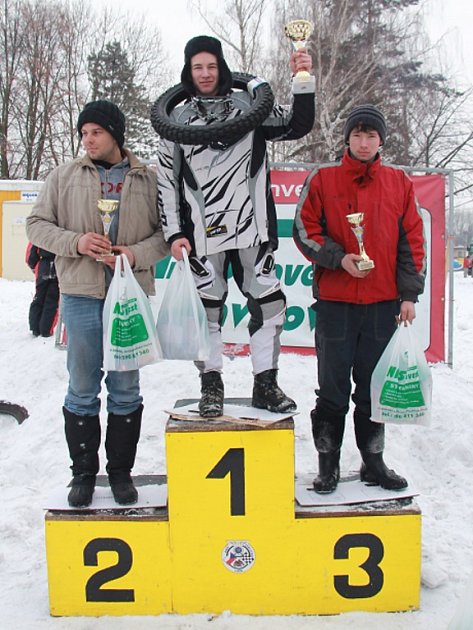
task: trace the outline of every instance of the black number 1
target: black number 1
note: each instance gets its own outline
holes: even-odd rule
[[[208,473],[207,478],[212,479],[223,479],[230,473],[230,492],[231,516],[240,516],[245,515],[245,481],[244,458],[244,448],[233,448],[228,450],[212,470]]]

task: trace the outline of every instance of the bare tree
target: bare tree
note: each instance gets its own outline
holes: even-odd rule
[[[0,57],[0,97],[1,101],[0,136],[0,178],[10,178],[11,162],[13,158],[14,148],[11,138],[13,132],[15,119],[12,109],[17,98],[16,79],[20,66],[24,32],[19,8],[21,4],[21,0],[14,2],[7,0],[2,0],[0,16],[1,26]]]
[[[207,11],[199,0],[192,0],[191,4],[207,25],[212,33],[220,39],[229,49],[228,60],[233,69],[237,69],[243,72],[255,72],[261,57],[262,39],[265,35],[264,21],[263,20],[267,3],[267,0],[226,0],[219,6],[224,8],[217,13]]]
[[[157,140],[149,122],[149,106],[168,80],[166,59],[162,47],[159,30],[146,23],[144,15],[131,14],[127,15],[108,9],[97,15],[88,0],[0,0],[0,111],[0,176],[10,178],[40,178],[58,164],[77,155],[80,145],[76,127],[78,113],[92,93],[87,74],[87,60],[91,52],[103,50],[110,42],[119,41],[129,61],[137,88],[143,98],[140,125],[131,126],[131,133],[134,129],[138,137],[128,139],[141,148],[141,153],[154,150]]]

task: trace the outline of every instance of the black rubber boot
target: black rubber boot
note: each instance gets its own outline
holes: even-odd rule
[[[362,411],[356,406],[353,414],[356,442],[357,446],[360,452],[373,453],[383,453],[385,446],[385,425],[382,423],[373,422],[370,415]]]
[[[72,464],[71,468],[73,475],[72,486],[68,496],[68,502],[71,507],[86,507],[90,505],[94,493],[96,477],[99,467],[98,451],[100,444],[101,433],[99,416],[79,416],[62,407],[65,420],[65,433]]]
[[[221,374],[215,370],[200,374],[201,382],[201,398],[198,406],[200,415],[203,417],[217,417],[223,415],[224,397],[224,386]]]
[[[319,473],[313,482],[314,491],[321,494],[326,494],[334,492],[337,487],[340,476],[340,456],[345,424],[345,416],[329,412],[319,408],[311,410],[312,432],[315,446],[318,452]]]
[[[272,412],[283,413],[295,411],[297,407],[296,403],[283,392],[277,383],[277,369],[269,369],[254,376],[254,384],[252,398],[252,406],[258,408],[265,409]]]
[[[140,433],[143,405],[140,405],[136,411],[126,415],[119,415],[111,413],[108,415],[107,430],[105,445],[107,457],[107,464],[106,468],[112,493],[116,502],[121,505],[131,505],[137,502],[138,494],[131,477],[131,471],[134,465]]]
[[[68,496],[68,502],[71,507],[79,508],[88,507],[92,501],[95,488],[95,477],[83,476],[85,477],[73,477],[72,486]]]
[[[340,450],[336,450],[328,453],[319,453],[318,456],[319,470],[318,475],[313,482],[314,491],[320,494],[328,494],[334,492],[338,484],[340,476]]]
[[[378,453],[370,453],[363,451],[361,453],[363,461],[360,471],[360,475],[361,481],[365,482],[371,485],[378,485],[385,489],[392,490],[399,490],[407,487],[408,483],[406,479],[399,475],[393,470],[389,469],[384,462],[382,452]]]

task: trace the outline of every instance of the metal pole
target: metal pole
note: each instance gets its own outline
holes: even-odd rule
[[[453,267],[454,247],[454,174],[451,169],[448,173],[448,180],[449,196],[447,248],[448,270],[449,291],[448,320],[447,364],[451,368],[453,368],[453,338],[454,306],[454,271]]]

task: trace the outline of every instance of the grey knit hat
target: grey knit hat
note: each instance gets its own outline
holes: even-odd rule
[[[125,124],[125,117],[122,111],[113,103],[107,100],[97,100],[86,104],[79,115],[77,125],[79,136],[82,137],[82,126],[86,123],[96,123],[109,132],[116,141],[119,147],[122,148],[124,144]]]
[[[345,144],[348,144],[350,134],[353,129],[361,125],[371,128],[378,132],[382,143],[384,145],[387,133],[387,127],[385,118],[381,111],[373,105],[369,104],[364,104],[354,108],[349,114],[345,123],[343,134]]]

